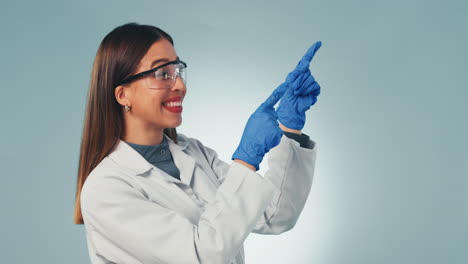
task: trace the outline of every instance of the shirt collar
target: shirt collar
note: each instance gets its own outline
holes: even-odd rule
[[[120,139],[119,140],[114,150],[109,154],[109,158],[113,160],[119,165],[124,167],[130,170],[137,175],[140,175],[155,167],[150,163],[139,153],[126,142]],[[164,136],[168,142],[170,150],[176,148],[182,150],[186,148],[188,144],[182,137],[178,138],[178,145],[170,138],[164,134]]]
[[[170,161],[172,160],[171,157],[169,149],[168,141],[165,136],[163,139],[161,143],[160,144],[152,145],[142,145],[133,143],[125,142],[138,152],[148,161],[153,164],[161,162]]]

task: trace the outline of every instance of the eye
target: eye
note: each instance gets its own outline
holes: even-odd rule
[[[162,69],[155,72],[155,78],[159,80],[167,80],[169,78],[170,74],[166,69]]]

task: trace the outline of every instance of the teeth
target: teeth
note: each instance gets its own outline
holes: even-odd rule
[[[182,102],[180,101],[176,102],[172,102],[164,103],[162,104],[169,107],[174,107],[181,106],[182,104]]]

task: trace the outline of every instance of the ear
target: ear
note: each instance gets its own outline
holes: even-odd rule
[[[115,97],[119,104],[123,106],[127,105],[130,106],[131,106],[130,95],[130,89],[131,88],[120,85],[122,86],[117,86],[114,91]]]

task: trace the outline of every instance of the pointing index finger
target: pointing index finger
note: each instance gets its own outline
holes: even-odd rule
[[[308,69],[310,65],[310,63],[314,56],[321,46],[321,41],[317,41],[310,47],[301,59],[294,70],[295,71],[304,71]]]

